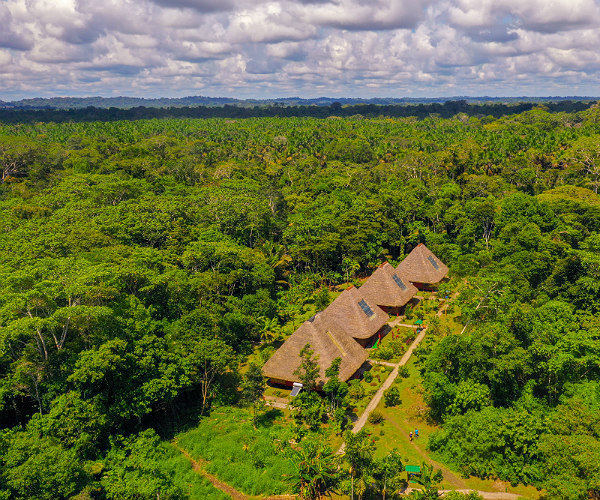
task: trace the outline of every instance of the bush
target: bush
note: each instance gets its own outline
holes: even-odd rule
[[[349,389],[348,394],[351,399],[355,401],[360,399],[365,396],[365,391],[363,386],[362,386],[358,380],[353,380],[355,381],[351,381]]]
[[[386,407],[391,407],[399,405],[401,402],[399,389],[395,387],[391,387],[391,388],[387,390],[384,394],[384,402]]]
[[[409,371],[407,367],[405,366],[401,366],[398,370],[398,375],[402,378],[408,378],[409,376]]]
[[[363,377],[365,381],[365,382],[369,383],[372,382],[373,378],[372,372],[368,371],[364,373]]]
[[[391,347],[387,346],[386,347],[382,347],[377,349],[372,353],[370,357],[374,359],[386,360],[390,360],[394,356],[394,352]]]
[[[368,422],[374,425],[377,425],[383,422],[384,419],[382,414],[377,411],[373,411],[369,416],[368,418]]]

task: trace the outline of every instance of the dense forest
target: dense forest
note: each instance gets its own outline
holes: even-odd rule
[[[199,425],[217,409],[246,407],[262,381],[249,359],[273,332],[279,332],[303,313],[306,299],[335,286],[366,276],[385,259],[396,263],[421,241],[437,254],[464,285],[458,300],[465,332],[440,335],[422,350],[420,367],[430,419],[440,428],[427,445],[434,455],[464,474],[535,485],[549,498],[586,499],[600,491],[600,107],[581,104],[573,111],[531,106],[519,113],[463,113],[462,103],[439,116],[398,117],[381,107],[380,117],[281,117],[83,121],[48,123],[31,111],[24,123],[0,123],[0,478],[0,498],[221,498],[205,484],[196,484],[178,464],[179,455],[166,445],[176,432]],[[301,458],[293,489],[310,497],[336,483],[334,457],[314,436],[321,431],[310,426],[297,436]],[[311,457],[332,473],[309,485],[303,467]],[[347,438],[347,459],[356,472],[362,462],[359,438]],[[380,463],[371,485],[380,483],[393,454]]]
[[[221,97],[193,96],[174,98],[148,98],[120,96],[116,97],[77,97],[27,98],[14,101],[0,101],[0,108],[24,110],[29,109],[63,109],[68,110],[92,107],[99,108],[116,108],[153,107],[157,108],[195,106],[223,106],[227,104],[246,107],[251,106],[261,106],[277,104],[288,106],[329,106],[336,102],[345,105],[367,104],[376,105],[423,104],[462,100],[471,103],[555,103],[565,101],[572,102],[594,102],[598,98],[590,97],[561,97],[557,96],[541,97],[470,97],[466,96],[453,98],[434,97],[416,98],[405,97],[399,98],[354,98],[344,97],[340,98],[324,97],[311,98],[289,97],[266,99],[244,99]]]
[[[449,118],[459,113],[482,118],[499,117],[531,110],[537,105],[533,102],[490,102],[470,103],[466,100],[449,101],[441,102],[413,103],[408,104],[367,102],[358,103],[354,102],[343,105],[338,101],[321,103],[317,102],[309,104],[283,101],[259,103],[254,102],[232,103],[220,101],[206,105],[192,105],[187,102],[180,103],[176,106],[158,107],[146,102],[139,104],[114,102],[114,106],[91,106],[83,107],[74,101],[72,110],[50,104],[46,107],[41,108],[27,106],[21,109],[0,106],[0,122],[9,123],[63,122],[80,121],[111,121],[168,118],[229,118],[276,117],[310,117],[323,118],[335,116],[340,117],[409,117],[426,118],[435,113],[444,118]],[[594,101],[559,100],[545,103],[546,110],[553,112],[578,112],[589,108]]]

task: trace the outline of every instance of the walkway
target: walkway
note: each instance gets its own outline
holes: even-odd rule
[[[281,398],[277,398],[272,396],[265,396],[264,399],[266,405],[272,407],[281,409],[285,409],[289,407],[289,403],[285,399]]]
[[[418,335],[400,360],[397,364],[388,364],[388,366],[393,366],[393,370],[384,382],[368,404],[365,410],[355,423],[352,430],[353,433],[358,433],[366,424],[369,416],[381,401],[386,390],[389,389],[397,377],[399,372],[399,368],[405,365],[409,360],[412,354],[423,339],[427,331],[427,325]],[[436,314],[439,318],[444,313],[450,302],[458,296],[458,291],[448,301],[446,299]],[[346,444],[342,444],[337,454],[342,454]],[[389,324],[395,326],[394,321]],[[395,322],[399,323],[399,317]]]
[[[438,492],[442,497],[446,494],[454,491],[465,494],[472,493],[476,493],[482,497],[486,500],[517,500],[523,497],[514,493],[498,492],[491,492],[468,489],[458,489],[456,490],[438,490]],[[414,488],[407,488],[402,494],[408,494],[419,489]]]

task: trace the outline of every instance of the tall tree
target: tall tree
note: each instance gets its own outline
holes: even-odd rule
[[[253,410],[253,424],[256,428],[257,412],[264,405],[263,394],[266,386],[265,379],[260,367],[254,363],[250,363],[247,371],[244,376],[241,388],[242,390],[242,399],[247,403],[251,405]]]

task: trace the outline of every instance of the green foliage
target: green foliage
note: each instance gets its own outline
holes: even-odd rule
[[[369,471],[373,464],[375,447],[374,443],[364,429],[355,434],[348,430],[344,436],[345,440],[344,459],[348,464],[350,468],[350,473],[353,478],[360,478]]]
[[[3,472],[3,478],[6,490],[7,498],[37,498],[44,499],[67,498],[79,492],[90,479],[84,465],[75,448],[66,448],[47,437],[40,436],[32,432],[17,432],[3,436],[2,442],[3,454],[2,460]]]
[[[102,496],[107,492],[84,462],[104,464],[107,454],[127,460],[139,453],[129,439],[150,427],[173,429],[200,415],[209,420],[212,407],[235,404],[240,393],[239,362],[255,349],[265,359],[276,340],[285,337],[330,300],[328,290],[364,277],[385,259],[395,263],[423,241],[463,280],[455,320],[466,328],[461,336],[439,331],[417,355],[431,414],[443,427],[430,446],[469,473],[532,482],[554,493],[572,476],[567,494],[574,499],[597,487],[596,433],[591,403],[573,388],[594,384],[600,377],[600,215],[597,107],[565,114],[516,106],[503,110],[483,104],[478,109],[498,117],[451,116],[476,109],[452,103],[427,107],[388,108],[391,115],[419,114],[423,119],[373,118],[369,119],[253,118],[232,121],[175,119],[96,122],[0,124],[0,419],[4,430],[1,490],[18,499],[29,488],[39,498],[90,492]],[[330,375],[325,403],[311,391],[318,378],[314,356],[305,350],[301,373],[307,389],[299,397],[301,434],[319,427],[326,413],[342,429],[347,399],[356,402],[364,396],[365,383],[342,384]],[[270,463],[271,443],[239,467],[263,491],[290,491],[281,479],[287,468],[273,465],[263,485],[258,462]],[[413,331],[384,343],[374,356],[397,358],[404,353]],[[241,392],[256,402],[261,378],[254,367]],[[299,110],[343,116],[357,109],[331,107]],[[260,433],[268,411],[247,424],[246,434]],[[378,479],[362,475],[355,486],[371,491]],[[556,424],[558,410],[566,412],[573,432]],[[171,458],[147,456],[157,471]],[[406,316],[427,314],[428,302]],[[262,114],[281,114],[285,108],[259,109]],[[229,478],[224,458],[218,475]],[[377,383],[367,371],[365,384]],[[237,450],[233,440],[220,443]],[[431,109],[448,118],[429,116]]]
[[[453,403],[449,409],[449,413],[454,415],[463,414],[470,410],[481,410],[482,408],[491,404],[490,397],[490,391],[488,386],[484,384],[479,384],[469,380],[464,380],[457,385]]]
[[[369,414],[368,419],[369,423],[374,424],[372,425],[377,425],[383,422],[384,419],[382,414],[376,410],[375,410]]]
[[[318,499],[327,494],[339,484],[342,475],[339,465],[340,460],[338,455],[334,454],[328,446],[319,437],[311,437],[303,440],[300,444],[298,448],[294,449],[294,461],[296,465],[298,477],[295,480],[295,488],[300,494],[302,498],[309,499]]]
[[[396,387],[390,387],[384,394],[384,402],[386,407],[392,407],[397,406],[401,404],[400,393],[399,389]]]
[[[293,480],[297,471],[292,450],[288,442],[292,439],[289,429],[272,422],[273,414],[267,414],[254,429],[252,416],[246,410],[227,408],[213,413],[210,417],[202,419],[197,427],[176,437],[178,445],[196,458],[207,460],[207,470],[246,494],[253,495],[273,495],[291,492]]]
[[[330,417],[340,431],[343,432],[347,419],[348,401],[349,387],[347,383],[339,381],[339,372],[341,361],[339,357],[333,360],[329,368],[326,369],[325,374],[328,379],[323,387],[323,391],[328,398],[329,406],[328,410]]]
[[[482,477],[495,476],[505,478],[514,483],[522,482],[533,483],[540,481],[542,477],[539,462],[538,441],[546,426],[544,414],[540,408],[521,408],[499,409],[488,406],[479,411],[471,411],[465,414],[449,418],[441,431],[432,436],[429,443],[431,449],[442,454],[446,460],[458,467],[466,474]],[[502,454],[496,451],[502,449]]]
[[[247,371],[244,375],[241,387],[242,391],[242,400],[253,407],[253,422],[256,426],[257,414],[257,410],[261,408],[263,404],[263,394],[266,387],[265,379],[259,366],[254,363],[250,363]]]
[[[315,306],[317,310],[322,310],[326,308],[329,304],[330,300],[329,291],[326,287],[322,287],[315,295]]]
[[[441,470],[435,470],[433,466],[423,462],[421,465],[421,471],[420,475],[415,476],[415,481],[424,488],[420,490],[414,490],[409,496],[409,498],[417,500],[431,500],[439,498],[438,488],[438,484],[442,481],[443,477]]]
[[[153,431],[147,430],[120,443],[114,443],[108,454],[101,481],[108,498],[167,498],[171,499],[192,497],[220,500],[228,497],[214,488],[207,480],[193,470],[189,461],[177,450],[170,445],[163,443]]]
[[[400,477],[405,468],[399,451],[395,448],[375,463],[374,478],[376,482],[376,488],[381,494],[384,500],[388,492],[394,494],[407,486],[406,480]]]
[[[301,363],[294,373],[294,375],[298,376],[302,383],[305,391],[315,391],[319,374],[318,355],[315,355],[309,344],[307,344],[300,350]]]

